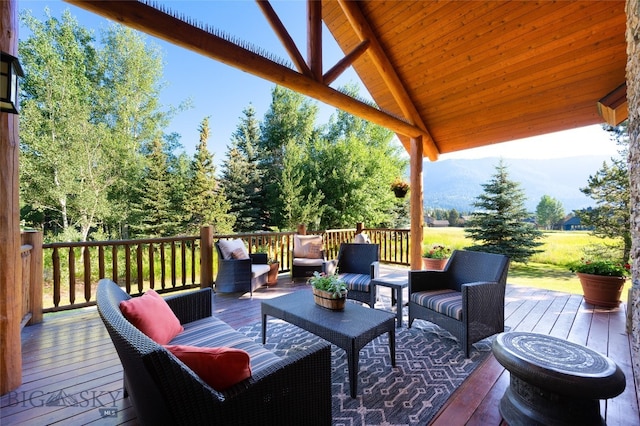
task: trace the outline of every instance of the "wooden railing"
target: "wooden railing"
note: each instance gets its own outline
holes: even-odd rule
[[[41,244],[41,232],[39,258],[44,260],[44,269],[41,260],[38,278],[23,277],[25,285],[33,287],[34,281],[40,283],[39,298],[35,302],[41,306],[41,312],[51,312],[77,308],[95,304],[95,290],[100,278],[107,277],[121,285],[129,294],[136,295],[150,289],[163,293],[213,285],[218,263],[217,253],[213,248],[213,240],[238,238],[243,240],[251,253],[266,252],[269,258],[279,262],[279,272],[290,271],[295,232],[269,232],[214,235],[209,227],[204,227],[199,236],[192,236],[92,242],[73,242]],[[365,228],[359,224],[357,228],[320,231],[302,231],[306,233],[323,235],[325,250],[329,259],[337,258],[341,242],[352,242],[357,233],[366,232],[374,243],[380,244],[380,259],[383,263],[409,265],[409,229],[385,229]],[[30,290],[25,306],[33,306],[34,290]],[[33,260],[25,261],[24,270],[30,270],[33,277]],[[25,246],[25,253],[35,249]]]

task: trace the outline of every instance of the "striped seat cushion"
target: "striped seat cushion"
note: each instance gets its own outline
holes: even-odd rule
[[[203,347],[227,347],[241,349],[245,350],[249,354],[251,370],[254,374],[259,371],[275,363],[281,359],[273,353],[230,326],[216,317],[210,317],[184,324],[184,331],[176,336],[169,344],[172,345],[185,345]]]
[[[460,321],[462,320],[462,294],[454,290],[445,289],[441,290],[417,292],[411,294],[411,301],[417,304],[442,314]]]
[[[365,292],[369,292],[369,286],[371,279],[370,275],[365,274],[343,273],[344,274],[339,274],[339,278],[344,281],[347,286],[348,290],[351,290]]]

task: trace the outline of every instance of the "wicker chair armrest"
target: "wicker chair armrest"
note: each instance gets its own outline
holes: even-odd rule
[[[213,390],[188,369],[177,368],[180,362],[167,355],[158,352],[145,358],[145,364],[154,371],[154,379],[171,411],[177,424],[255,424],[274,425],[297,424],[331,424],[331,412],[330,345],[326,343],[319,343],[295,355],[286,358],[261,372],[223,392]],[[326,419],[325,423],[317,420]]]
[[[212,290],[209,288],[199,290],[190,292],[166,297],[165,300],[176,316],[180,321],[181,324],[189,323],[200,319],[212,316]]]
[[[250,253],[250,258],[253,264],[268,264],[268,255],[265,253]]]
[[[467,306],[467,316],[470,322],[475,321],[484,322],[481,320],[499,310],[504,310],[504,300],[505,286],[497,282],[475,282],[473,283],[466,283],[462,285],[462,294],[463,306]]]
[[[380,276],[380,262],[378,261],[376,261],[371,263],[371,268],[370,275],[371,273],[371,278],[374,279]]]
[[[409,294],[416,292],[450,288],[447,271],[419,270],[411,270],[408,274],[408,282]]]

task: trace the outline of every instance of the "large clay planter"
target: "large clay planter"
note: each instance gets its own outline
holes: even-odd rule
[[[423,266],[425,270],[443,270],[446,266],[447,263],[449,259],[448,258],[442,259],[427,258],[423,257]]]
[[[268,286],[272,286],[277,284],[279,268],[279,262],[275,262],[270,264],[270,270],[268,273],[267,280],[267,284]]]
[[[586,302],[596,306],[610,308],[614,308],[618,306],[620,302],[621,293],[626,280],[626,277],[615,277],[581,273],[577,273],[583,289],[584,298]]]

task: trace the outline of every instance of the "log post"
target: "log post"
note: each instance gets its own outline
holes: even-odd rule
[[[22,298],[20,289],[22,280],[20,250],[19,201],[19,181],[18,160],[19,150],[18,115],[0,112],[0,198],[3,202],[4,206],[0,213],[0,384],[0,394],[4,394],[18,387],[21,383],[22,360],[20,331]],[[17,57],[18,28],[17,19],[17,0],[0,1],[0,50]]]
[[[299,224],[297,228],[297,234],[302,235],[306,235],[306,225],[304,224]]]
[[[29,290],[29,299],[31,303],[31,318],[27,325],[33,325],[42,322],[43,316],[43,235],[42,231],[24,231],[22,234],[22,240],[24,244],[28,244],[32,246],[31,255],[29,277],[30,286]]]
[[[209,288],[213,286],[213,226],[204,226],[200,228],[200,288]]]
[[[359,234],[363,232],[364,226],[363,222],[359,222],[357,223],[356,224],[356,234]]]
[[[422,137],[418,137],[410,139],[410,240],[410,267],[414,270],[418,270],[422,268],[422,257],[423,223],[424,219],[423,210],[423,189],[422,185],[423,177],[423,148]]]

